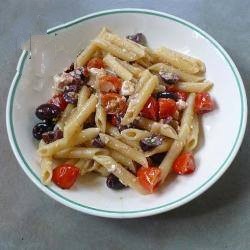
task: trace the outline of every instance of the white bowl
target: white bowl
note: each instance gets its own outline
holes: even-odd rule
[[[16,74],[13,80],[8,96],[6,118],[8,135],[14,153],[21,167],[33,182],[43,191],[51,197],[65,205],[85,213],[104,217],[123,218],[141,217],[161,213],[180,206],[190,201],[205,191],[222,175],[232,162],[241,144],[245,130],[247,113],[247,102],[244,87],[238,71],[232,60],[222,47],[208,34],[192,24],[174,16],[156,11],[137,9],[120,9],[98,12],[48,30],[49,35],[32,38],[32,60],[29,59],[28,52],[24,50],[19,61]],[[80,181],[70,190],[63,190],[55,186],[45,187],[40,183],[38,158],[36,151],[37,146],[32,137],[32,128],[35,123],[34,109],[41,103],[45,102],[51,94],[52,75],[59,72],[73,60],[79,50],[88,44],[96,35],[102,26],[106,26],[115,32],[123,36],[137,32],[141,32],[146,35],[149,46],[155,48],[162,45],[175,49],[199,58],[206,63],[207,71],[207,78],[215,83],[212,94],[217,103],[217,109],[213,112],[204,115],[202,120],[204,139],[199,149],[195,155],[198,167],[196,172],[189,176],[179,176],[167,184],[159,193],[143,196],[130,189],[119,191],[113,191],[106,188],[104,178],[84,178]]]

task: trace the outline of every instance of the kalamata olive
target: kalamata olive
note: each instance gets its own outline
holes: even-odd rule
[[[78,93],[81,87],[81,86],[75,84],[73,85],[66,86],[63,94],[64,99],[67,103],[76,104],[77,102],[78,96],[77,92]]]
[[[144,35],[141,33],[135,33],[137,34],[130,35],[129,34],[126,38],[142,45],[145,45],[146,44],[146,40]]]
[[[106,185],[110,188],[115,190],[119,190],[125,188],[126,186],[122,184],[116,176],[112,174],[109,174],[107,177],[106,181]]]
[[[73,63],[63,71],[66,73],[68,73],[74,70],[74,63]]]
[[[92,146],[99,148],[103,148],[105,145],[101,140],[99,134],[92,142]]]
[[[58,129],[56,129],[53,131],[49,131],[42,134],[42,138],[46,144],[50,143],[59,139],[63,138],[63,132],[61,130],[57,128]]]
[[[46,103],[41,105],[37,108],[35,113],[37,117],[41,120],[50,120],[57,119],[60,115],[61,111],[59,107],[53,104]]]
[[[179,76],[178,75],[171,72],[164,71],[160,71],[159,74],[164,83],[172,85],[170,84],[174,84],[180,80]]]
[[[157,96],[158,100],[160,98],[167,98],[165,99],[169,98],[175,100],[173,101],[178,101],[178,97],[176,93],[172,92],[160,92],[156,94],[158,95]]]
[[[53,130],[54,126],[54,124],[46,122],[40,122],[42,123],[37,123],[33,128],[32,134],[33,132],[33,137],[38,140],[41,140],[42,138],[43,133]]]
[[[88,72],[87,68],[81,67],[75,69],[69,73],[73,78],[73,80],[72,84],[77,84],[81,86],[85,83],[87,82],[88,78]]]
[[[57,85],[57,87],[63,90],[64,90],[66,86],[75,85],[79,86],[79,89],[88,81],[89,77],[88,71],[86,67],[80,67],[70,71],[70,68],[62,73],[54,76],[54,80]]]
[[[143,151],[148,151],[162,144],[162,139],[163,141],[162,137],[153,135],[152,136],[144,138],[141,140],[140,141],[140,146]]]
[[[150,156],[151,162],[152,160],[153,165],[159,166],[163,160],[166,155],[166,153],[160,153]]]

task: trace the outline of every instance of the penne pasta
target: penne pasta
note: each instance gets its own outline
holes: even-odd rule
[[[81,109],[81,110],[77,112],[71,121],[65,126],[64,133],[65,138],[68,138],[72,136],[76,133],[80,131],[81,127],[83,124],[94,111],[95,111],[97,102],[97,98],[95,95],[91,95],[90,98],[89,98]]]
[[[44,144],[39,147],[38,152],[41,156],[52,156],[57,152],[68,147],[70,147],[81,144],[87,141],[89,141],[96,137],[100,131],[99,128],[90,128],[82,131],[81,132],[70,139],[69,140],[65,138],[60,139],[48,144]]]
[[[109,53],[123,60],[130,61],[134,61],[139,58],[138,57],[136,54],[130,51],[128,51],[125,49],[123,49],[103,39],[97,38],[96,39],[92,41],[95,45]]]
[[[166,139],[168,140],[164,140],[161,145],[160,145],[149,151],[147,151],[144,153],[145,157],[149,157],[159,153],[163,153],[168,151],[170,148],[173,142],[173,140],[171,139]]]
[[[123,184],[128,186],[134,189],[140,193],[142,194],[146,194],[146,192],[139,183],[137,178],[134,175],[124,168],[111,157],[109,156],[99,155],[101,156],[95,156],[94,159],[96,161],[108,170],[108,172],[113,173]]]
[[[97,50],[97,46],[93,43],[89,43],[91,44],[87,46],[80,54],[81,55],[78,55],[76,60],[75,63],[75,68],[83,66],[89,61],[92,56],[96,51]]]
[[[134,42],[128,39],[119,37],[118,35],[108,32],[103,32],[101,36],[101,38],[102,38],[119,47],[125,49],[123,50],[131,51],[137,55],[139,57],[144,57],[145,55],[145,47]]]
[[[150,133],[148,131],[144,130],[137,129],[133,128],[128,128],[130,129],[126,129],[121,132],[121,136],[127,140],[132,141],[139,141],[144,138],[150,136]]]
[[[100,133],[100,137],[102,141],[107,147],[115,150],[119,152],[130,159],[135,161],[140,164],[144,166],[149,166],[145,157],[142,153],[138,151],[138,152],[126,144],[111,136],[104,134]]]
[[[182,71],[178,69],[173,67],[166,64],[161,63],[157,63],[149,67],[149,70],[155,72],[164,71],[173,73],[179,76],[182,81],[191,82],[201,82],[205,79],[204,75],[193,75]]]
[[[133,77],[132,73],[129,71],[119,63],[116,59],[116,58],[109,54],[107,54],[103,59],[103,60],[107,66],[108,66],[120,77],[124,80],[128,80],[128,81],[132,79]]]
[[[141,76],[136,87],[136,93],[139,92],[140,89],[144,86],[145,82],[147,82],[152,76],[152,75],[149,70],[144,70],[141,74]]]
[[[193,93],[202,92],[206,92],[210,90],[213,86],[213,84],[211,82],[207,81],[205,82],[180,82],[176,84],[176,86],[179,90],[187,92],[195,92]]]
[[[76,147],[72,147],[70,148],[64,149],[58,152],[53,156],[56,158],[74,158],[83,159],[81,158],[88,159],[93,159],[94,156],[102,154],[103,155],[108,155],[108,151],[107,149],[97,148],[92,148]]]
[[[149,80],[145,82],[144,86],[139,90],[140,91],[132,96],[131,97],[127,110],[121,122],[122,125],[126,125],[134,121],[134,120],[138,115],[144,106],[148,99],[151,95],[155,88],[158,82],[158,78],[155,76],[154,76],[149,79]]]
[[[134,77],[139,78],[142,72],[142,69],[134,65],[128,63],[128,62],[118,59],[117,59],[120,64],[131,73],[132,73]]]
[[[61,117],[56,124],[55,127],[57,127],[61,130],[63,130],[66,122],[71,113],[74,108],[74,105],[70,104],[68,104],[66,108],[61,116]]]
[[[169,64],[181,70],[191,74],[197,74],[195,73],[205,72],[205,64],[200,60],[196,58],[188,56],[182,53],[163,47],[162,47],[158,49],[155,53],[159,61],[165,63]]]
[[[53,165],[52,158],[50,157],[42,157],[41,162],[41,182],[45,185],[49,185],[51,183],[52,175],[52,163]]]
[[[175,139],[178,139],[178,135],[174,128],[167,124],[159,123],[161,122],[156,122],[152,120],[146,118],[140,117],[140,118],[136,120],[135,124],[140,128],[150,131],[152,133],[160,134],[167,137]]]
[[[133,161],[117,151],[110,149],[109,152],[110,152],[110,156],[116,161],[121,164],[126,168],[133,172],[134,174],[136,171]]]
[[[187,105],[188,105],[183,114],[182,120],[181,121],[181,125],[179,135],[179,139],[174,141],[169,150],[167,155],[165,157],[161,163],[159,167],[161,170],[161,184],[165,180],[170,171],[174,161],[184,148],[190,129],[191,124],[193,117],[193,111],[195,96],[195,94],[191,93],[193,94],[190,94],[187,100]]]
[[[79,113],[80,110],[84,105],[88,99],[90,95],[90,91],[87,86],[83,86],[80,92],[79,93],[77,104],[77,109]]]
[[[186,144],[184,149],[186,150],[184,151],[189,151],[189,152],[195,149],[198,143],[199,133],[199,120],[197,114],[194,114],[192,122],[189,136],[188,136]]]
[[[105,133],[106,129],[107,116],[105,112],[103,107],[102,107],[100,103],[98,103],[96,107],[95,120],[96,126],[99,128],[101,132]]]

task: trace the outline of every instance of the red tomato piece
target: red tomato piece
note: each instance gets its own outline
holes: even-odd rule
[[[57,106],[63,111],[64,111],[68,104],[65,100],[63,96],[63,93],[55,95],[48,101],[48,103],[53,104]]]
[[[96,68],[100,69],[105,67],[105,65],[102,59],[100,58],[93,58],[89,60],[87,64],[87,68],[89,69],[92,68]]]
[[[158,167],[150,166],[148,167],[142,167],[138,169],[137,173],[137,177],[139,181],[139,182],[148,192],[152,193],[156,191],[158,186],[157,184],[159,183],[160,179],[161,171]]]
[[[126,112],[127,105],[125,97],[115,93],[108,93],[106,94],[102,94],[101,97],[102,106],[103,106],[107,114],[122,114]]]
[[[168,98],[167,99],[163,98],[159,98],[158,100],[159,106],[159,118],[161,119],[165,119],[169,117],[173,117],[175,113],[177,110],[176,102],[172,99]]]
[[[63,189],[69,189],[75,182],[79,174],[79,169],[73,165],[69,164],[64,164],[57,166],[53,171],[52,180],[56,185]]]
[[[166,91],[171,92],[177,93],[175,94],[179,97],[178,98],[184,101],[186,101],[188,96],[188,93],[184,91],[179,90],[175,87],[177,86],[172,85],[166,86]]]
[[[120,120],[119,117],[116,115],[110,115],[110,123],[114,126],[118,126],[120,123],[121,118]]]
[[[184,101],[186,101],[188,96],[188,93],[183,91],[177,90],[179,91],[174,92],[177,94],[178,98]]]
[[[101,92],[116,92],[118,93],[120,91],[122,83],[121,79],[115,76],[107,75],[100,77],[99,82],[99,84]]]
[[[203,92],[205,93],[197,93],[196,95],[194,108],[196,113],[198,114],[202,114],[213,110],[215,105],[214,106],[214,102],[211,97],[209,93]]]
[[[141,115],[146,118],[151,119],[156,121],[158,119],[159,107],[157,100],[153,97],[150,97],[147,101],[143,108],[141,112]]]
[[[176,160],[175,160],[173,165],[173,169],[176,174],[183,175],[193,173],[196,167],[196,166],[193,154],[191,152],[187,152],[178,156]]]

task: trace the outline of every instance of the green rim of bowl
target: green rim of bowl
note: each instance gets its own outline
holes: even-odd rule
[[[13,124],[13,105],[16,92],[25,62],[27,60],[28,52],[24,50],[20,58],[17,67],[17,71],[10,88],[7,102],[6,113],[6,120],[8,136],[14,153],[19,163],[25,172],[37,186],[50,196],[65,205],[80,211],[93,215],[115,218],[125,218],[142,217],[156,214],[171,210],[184,204],[195,198],[209,188],[226,170],[230,165],[238,151],[244,136],[246,126],[247,108],[247,103],[245,91],[243,83],[239,73],[231,58],[218,42],[215,41],[212,37],[202,30],[194,25],[180,18],[164,13],[151,10],[141,9],[127,9],[120,9],[108,10],[95,13],[82,17],[50,29],[47,31],[47,35],[63,29],[67,28],[84,21],[102,16],[126,13],[136,13],[156,16],[177,22],[195,31],[211,43],[221,54],[233,73],[237,84],[240,95],[241,110],[240,119],[240,125],[235,140],[229,153],[222,165],[220,165],[213,175],[209,178],[201,185],[190,193],[177,200],[167,203],[163,205],[141,210],[119,211],[105,210],[83,205],[67,198],[57,192],[51,188],[45,186],[40,182],[40,178],[36,175],[25,159],[17,142]]]

